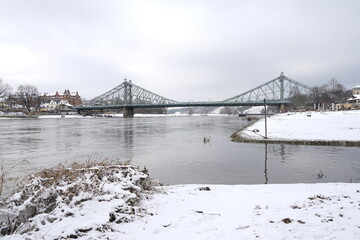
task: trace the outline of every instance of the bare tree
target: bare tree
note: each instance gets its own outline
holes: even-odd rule
[[[32,107],[35,107],[39,105],[41,100],[40,99],[39,93],[37,87],[32,85],[20,85],[17,90],[16,95],[17,101],[18,99],[18,103],[24,106],[30,112]]]
[[[304,94],[302,94],[300,90],[296,87],[292,90],[292,91],[290,99],[291,103],[294,108],[306,108],[308,104],[310,99],[311,99],[311,96]]]
[[[326,84],[319,86],[315,86],[313,89],[313,98],[315,103],[323,103],[327,105],[331,104],[332,101],[330,92],[329,87],[327,84]]]
[[[347,92],[345,87],[340,83],[338,81],[336,78],[333,78],[329,80],[328,85],[328,89],[333,103],[340,103],[345,102],[348,97],[350,97],[351,96],[347,96]]]
[[[14,108],[18,103],[16,96],[13,94],[11,94],[6,98],[5,103],[6,101],[10,110],[14,109]]]
[[[6,84],[0,77],[0,99],[4,99],[10,95],[12,89],[11,88],[9,84]]]
[[[323,104],[327,107],[330,107],[332,103],[345,103],[350,96],[351,98],[351,91],[347,90],[341,83],[339,83],[337,79],[333,78],[328,81],[328,83],[320,86],[315,86],[313,89],[312,97],[313,97],[315,103],[318,103]]]

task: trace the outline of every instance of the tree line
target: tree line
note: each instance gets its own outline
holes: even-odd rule
[[[38,90],[36,86],[27,84],[18,86],[17,90],[13,93],[12,88],[9,84],[5,83],[0,77],[0,102],[1,102],[5,103],[11,110],[16,104],[23,106],[29,113],[31,110],[31,108],[39,106],[42,100]],[[5,105],[2,106],[5,107]]]
[[[312,107],[308,105],[316,104],[320,104],[326,108],[331,108],[332,104],[341,104],[346,103],[348,98],[352,97],[352,90],[348,90],[335,78],[331,78],[327,83],[319,86],[314,86],[309,94],[302,94],[295,90],[290,98],[293,108],[303,108]]]

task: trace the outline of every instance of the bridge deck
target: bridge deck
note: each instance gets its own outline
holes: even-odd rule
[[[215,107],[226,106],[260,106],[264,105],[264,102],[226,102],[220,101],[218,102],[181,102],[161,104],[157,103],[158,104],[132,104],[110,105],[104,105],[98,106],[94,105],[90,106],[83,106],[73,107],[76,109],[81,111],[82,110],[94,110],[111,109],[134,108],[152,108],[175,107],[212,107],[217,106]],[[267,101],[266,103],[267,105],[278,106],[282,104],[286,104],[285,105],[289,104],[289,101]]]

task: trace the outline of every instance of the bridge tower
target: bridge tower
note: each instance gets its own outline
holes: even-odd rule
[[[280,76],[261,85],[243,93],[234,97],[224,100],[224,102],[244,102],[242,103],[251,102],[259,102],[264,100],[265,98],[267,102],[273,101],[278,102],[281,112],[284,112],[287,104],[289,104],[292,97],[298,95],[309,95],[312,91],[311,87],[291,79],[284,75],[284,72],[281,72]]]
[[[280,77],[279,75],[280,89],[280,101],[283,102],[284,100],[284,81],[285,77],[284,76],[284,72],[281,72]],[[279,108],[280,112],[283,112],[281,113],[285,112],[285,105],[282,103],[281,102],[280,109]]]
[[[126,118],[130,118],[134,117],[134,109],[142,107],[142,108],[146,108],[150,107],[154,104],[160,104],[165,106],[169,104],[173,104],[177,102],[166,98],[154,93],[147,90],[135,84],[130,80],[124,79],[124,82],[112,89],[90,100],[87,104],[88,106],[84,105],[79,108],[79,111],[89,110],[110,109],[123,109],[123,116]]]
[[[132,104],[132,97],[133,99],[132,92],[132,82],[131,80],[127,81],[127,79],[124,79],[124,96],[125,104]],[[133,118],[134,116],[134,108],[132,107],[124,107],[123,112],[123,117],[126,118]]]

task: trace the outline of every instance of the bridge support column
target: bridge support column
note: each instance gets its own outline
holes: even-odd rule
[[[284,113],[285,111],[285,104],[281,104],[280,107],[280,113]]]
[[[130,107],[125,107],[123,113],[123,117],[126,118],[133,118],[134,116],[134,108]]]

